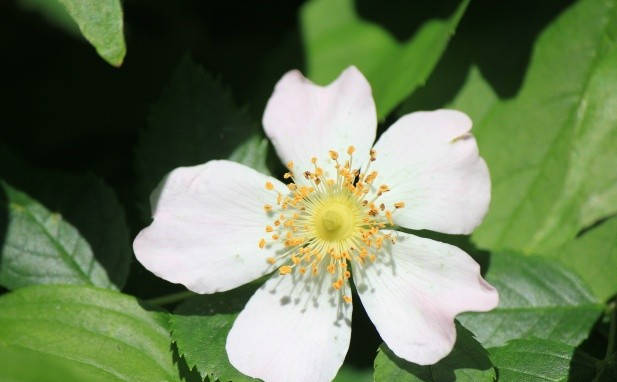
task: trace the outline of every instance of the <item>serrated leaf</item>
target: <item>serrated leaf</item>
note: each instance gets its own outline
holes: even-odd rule
[[[377,108],[378,118],[382,119],[407,96],[426,81],[454,32],[468,5],[468,0],[462,0],[448,20],[431,19],[423,24],[414,36],[404,43],[400,43],[384,29],[377,25],[362,20],[354,9],[354,2],[350,0],[314,0],[303,7],[301,11],[301,20],[309,77],[319,83],[329,83],[345,68],[350,65],[356,65],[368,79],[371,84]]]
[[[502,347],[489,349],[493,361],[499,373],[499,382],[518,382],[523,381],[527,382],[564,381],[592,381],[595,373],[595,359],[588,356],[576,355],[574,346],[544,339],[526,339],[522,340],[514,340]]]
[[[617,292],[617,217],[613,217],[588,231],[582,235],[545,255],[549,258],[558,259],[576,272],[590,287],[600,301],[605,301]]]
[[[491,208],[483,224],[474,232],[473,239],[481,247],[495,249],[516,249],[528,253],[540,253],[556,247],[573,238],[579,230],[597,219],[614,213],[617,208],[617,174],[614,170],[617,160],[617,152],[613,149],[617,143],[617,94],[613,91],[617,86],[617,45],[615,35],[617,23],[617,1],[585,0],[573,4],[543,31],[535,44],[523,85],[514,99],[496,103],[474,127],[482,155],[490,168],[493,186]]]
[[[459,321],[476,335],[477,339],[486,347],[500,346],[512,339],[537,337],[576,346],[587,337],[590,330],[602,311],[602,306],[595,298],[581,279],[569,270],[552,261],[531,256],[524,256],[513,253],[498,253],[491,257],[489,270],[486,276],[487,281],[498,289],[500,296],[499,306],[492,311],[481,313],[466,313],[459,316]]]
[[[5,183],[0,181],[1,191],[6,198],[0,206],[0,213],[6,226],[0,254],[0,285],[13,289],[35,284],[67,284],[90,285],[106,288],[115,288],[105,270],[95,258],[91,247],[78,231],[59,214],[51,212],[35,200]]]
[[[78,25],[83,35],[95,48],[98,54],[110,64],[117,67],[122,65],[126,51],[123,30],[123,26],[124,22],[121,4],[119,0],[49,0],[52,1],[58,1],[63,4],[69,14],[75,21]]]
[[[80,236],[88,243],[94,258],[87,260],[95,262],[105,269],[107,281],[93,284],[102,287],[122,289],[126,280],[133,255],[130,246],[128,229],[123,208],[120,204],[113,190],[101,180],[91,174],[74,174],[33,168],[4,148],[0,146],[0,177],[14,188],[26,194],[47,209],[60,216],[78,231]],[[42,273],[45,269],[35,262],[27,256],[14,258],[16,267],[25,266],[24,270],[32,268],[35,273],[4,275],[16,278],[9,287],[13,287],[47,282],[43,280],[36,281],[36,274]],[[0,215],[0,226],[6,224],[7,213]],[[3,211],[8,212],[7,206],[2,206]],[[0,266],[0,281],[3,272]],[[0,254],[0,264],[4,261]],[[95,268],[99,265],[87,265]]]
[[[449,355],[434,365],[421,366],[406,361],[396,356],[385,344],[381,345],[374,363],[375,370],[374,377],[375,382],[387,382],[391,381],[410,382],[444,382],[449,381],[490,382],[494,381],[496,376],[487,352],[473,337],[470,332],[457,323],[457,341],[453,350]]]
[[[238,146],[257,133],[256,124],[252,122],[246,110],[239,108],[234,102],[229,91],[222,84],[207,73],[187,56],[178,65],[168,85],[157,102],[152,106],[148,120],[148,129],[140,134],[136,152],[135,166],[138,177],[137,189],[140,205],[145,215],[149,216],[148,197],[167,173],[177,167],[201,164],[213,159],[228,158]],[[260,150],[252,150],[253,158],[249,158],[252,163],[262,165],[255,156]]]
[[[57,285],[53,286],[36,286],[20,289],[0,297],[0,342],[5,349],[29,352],[55,364],[54,358],[61,359],[64,366],[70,366],[85,372],[89,369],[96,369],[94,375],[101,381],[179,381],[178,372],[173,363],[166,314],[145,309],[135,298],[112,291],[80,286]],[[33,367],[26,359],[21,359],[21,367]],[[7,370],[0,367],[0,379],[4,381],[3,374]]]
[[[184,357],[189,367],[196,367],[202,377],[209,377],[210,381],[218,380],[225,382],[229,381],[238,382],[255,380],[239,372],[229,363],[225,347],[227,335],[238,315],[256,288],[256,284],[250,284],[228,292],[196,296],[185,301],[176,308],[170,318],[170,323],[173,339],[177,345],[179,353]]]

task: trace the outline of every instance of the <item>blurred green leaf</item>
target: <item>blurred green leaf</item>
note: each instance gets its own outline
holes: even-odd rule
[[[492,311],[480,313],[466,313],[458,316],[459,321],[476,335],[477,339],[486,347],[500,346],[513,339],[534,337],[552,340],[575,346],[585,339],[604,308],[591,293],[585,284],[575,274],[556,263],[547,259],[530,256],[524,256],[513,253],[500,253],[491,256],[489,270],[485,277],[494,286],[498,289],[500,296],[499,306]]]
[[[177,67],[167,87],[156,104],[152,107],[148,121],[148,129],[141,133],[136,150],[136,170],[138,177],[137,191],[141,207],[149,217],[148,198],[150,194],[167,173],[177,167],[201,164],[213,159],[223,159],[233,155],[235,159],[263,171],[263,159],[259,155],[265,155],[267,146],[256,135],[258,131],[256,125],[250,118],[246,110],[238,107],[234,102],[229,91],[217,80],[211,76],[186,56]]]
[[[78,362],[58,355],[43,353],[16,345],[5,345],[0,340],[0,377],[3,382],[83,382],[83,381],[94,382],[120,381],[121,380],[110,376],[107,371],[98,368],[94,365]]]
[[[107,272],[95,255],[91,246],[74,226],[66,221],[60,214],[52,212],[28,195],[12,187],[5,182],[1,182],[1,191],[4,197],[0,206],[1,235],[0,272],[0,284],[8,288],[13,289],[35,284],[69,284],[92,285],[105,288],[115,289],[123,285],[128,271],[129,257],[114,254],[107,259]],[[90,193],[85,199],[101,203],[96,209],[84,211],[91,219],[103,217],[96,212],[108,208],[113,212],[101,223],[121,224],[113,213],[115,200],[106,197],[107,190],[100,188],[89,189],[83,188],[78,191]],[[111,227],[98,236],[97,248],[117,249],[127,244],[126,226]],[[74,204],[83,207],[90,204],[79,201]],[[108,272],[118,271],[111,280]],[[118,240],[120,243],[108,243],[104,240]],[[116,285],[112,280],[118,280]]]
[[[461,110],[467,113],[476,125],[485,117],[500,100],[497,95],[482,75],[478,67],[472,66],[467,74],[464,84],[460,91],[452,101],[446,106],[449,108]],[[476,128],[473,129],[475,134]]]
[[[457,381],[480,382],[484,381],[491,382],[495,380],[496,375],[486,350],[475,340],[470,332],[457,323],[457,341],[453,350],[449,355],[434,365],[421,366],[406,361],[396,356],[385,344],[381,345],[374,364],[375,371],[374,376],[375,382],[387,382],[391,381],[410,382],[436,382]]]
[[[20,289],[0,297],[0,352],[10,354],[24,368],[36,368],[40,365],[30,363],[31,358],[24,358],[28,353],[53,365],[56,371],[75,372],[79,375],[91,372],[96,381],[179,381],[178,372],[173,363],[166,314],[145,310],[135,298],[111,291],[88,287],[63,285],[59,286],[36,286]],[[0,367],[0,380],[5,380],[15,375],[11,368]],[[54,381],[58,379],[53,375],[47,375],[44,381]],[[74,375],[68,374],[67,379]]]
[[[202,377],[208,376],[210,381],[219,380],[223,382],[230,381],[238,382],[245,381],[255,381],[255,379],[246,376],[235,369],[229,362],[225,348],[227,335],[232,326],[235,319],[255,290],[257,284],[253,283],[231,291],[207,295],[201,295],[190,298],[176,308],[170,318],[172,337],[178,348],[179,353],[184,357],[189,367],[196,367]]]
[[[489,165],[493,184],[492,204],[484,223],[474,232],[473,239],[479,246],[494,249],[515,249],[528,253],[540,253],[556,247],[573,238],[580,229],[617,210],[617,174],[614,170],[617,157],[617,91],[617,11],[617,1],[583,0],[572,5],[543,31],[535,44],[530,64],[522,87],[514,99],[497,103],[479,119],[475,121],[474,133],[478,139],[481,153]],[[480,77],[468,85],[477,87]],[[476,97],[478,93],[470,91],[469,96]]]
[[[362,20],[354,9],[354,0],[314,0],[303,6],[301,13],[301,20],[309,77],[318,83],[325,84],[337,77],[343,69],[350,65],[356,65],[371,83],[379,119],[383,119],[405,98],[426,81],[447,45],[468,5],[470,0],[463,0],[448,20],[433,19],[426,21],[408,41],[400,43],[384,29],[376,24]]]
[[[498,370],[500,382],[513,382],[578,381],[592,381],[595,373],[596,360],[592,357],[576,353],[573,346],[549,340],[536,338],[532,339],[514,340],[502,347],[489,349],[493,362]]]
[[[63,4],[70,15],[75,21],[84,36],[95,48],[98,54],[110,64],[117,67],[121,66],[126,53],[123,28],[124,21],[120,0],[49,0],[52,1],[58,1]]]
[[[332,382],[374,382],[372,369],[358,369],[344,364],[339,370],[336,376]]]
[[[62,29],[68,33],[76,37],[82,37],[81,33],[78,26],[73,19],[68,13],[65,7],[57,0],[18,0],[17,4],[25,10],[38,12],[52,24]]]
[[[259,134],[255,134],[237,147],[228,158],[231,160],[248,166],[265,174],[270,175],[270,172],[267,165],[267,157],[269,140]]]
[[[586,232],[581,236],[548,253],[546,257],[559,259],[571,269],[575,270],[588,285],[600,301],[605,301],[617,292],[617,217],[613,217]]]

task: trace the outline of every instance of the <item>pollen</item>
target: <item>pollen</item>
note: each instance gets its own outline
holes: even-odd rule
[[[393,215],[406,204],[402,201],[387,205],[378,199],[385,193],[392,190],[387,184],[373,185],[379,175],[369,167],[377,158],[376,151],[371,149],[362,169],[354,165],[357,149],[350,145],[345,152],[348,156],[342,159],[336,150],[328,151],[328,160],[318,162],[317,156],[310,157],[310,168],[295,168],[293,160],[287,163],[288,172],[282,177],[288,181],[286,193],[275,190],[272,182],[266,182],[265,189],[272,192],[273,204],[264,204],[264,211],[273,218],[265,227],[265,232],[271,233],[272,242],[280,242],[275,256],[266,258],[267,263],[278,266],[278,273],[286,277],[295,272],[300,276],[320,280],[324,277],[329,280],[332,289],[338,293],[342,301],[351,304],[351,298],[344,292],[349,290],[347,284],[352,276],[352,269],[360,269],[380,260],[387,246],[396,244],[393,235],[382,231],[393,226]],[[260,248],[266,248],[266,239],[261,238],[258,243]]]

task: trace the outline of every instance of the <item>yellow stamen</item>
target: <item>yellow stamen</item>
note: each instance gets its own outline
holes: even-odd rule
[[[288,171],[283,178],[292,180],[287,185],[288,193],[276,192],[276,205],[265,204],[264,210],[272,215],[272,223],[265,226],[265,232],[272,233],[271,238],[283,248],[275,257],[268,257],[266,262],[278,265],[279,273],[285,275],[295,271],[316,276],[323,272],[328,272],[321,277],[329,278],[334,290],[342,290],[348,280],[352,277],[350,265],[361,267],[369,266],[378,259],[386,242],[395,243],[395,237],[382,231],[392,225],[392,211],[406,206],[403,202],[392,203],[393,209],[388,210],[385,202],[378,201],[379,196],[391,190],[387,184],[381,184],[378,188],[372,185],[379,175],[376,171],[369,171],[370,162],[377,160],[375,150],[370,151],[370,161],[363,170],[354,166],[356,150],[354,146],[349,146],[345,152],[350,156],[345,162],[339,162],[339,153],[333,149],[327,153],[334,162],[327,161],[326,165],[318,166],[316,156],[310,158],[312,165],[310,169],[294,168],[294,162],[287,163]],[[296,184],[298,174],[308,181],[301,185]],[[347,303],[351,303],[351,297],[340,293],[340,297]],[[259,248],[266,248],[267,242],[263,237],[259,242]],[[273,190],[275,185],[271,182],[266,182],[266,189]],[[295,176],[291,171],[297,171]]]

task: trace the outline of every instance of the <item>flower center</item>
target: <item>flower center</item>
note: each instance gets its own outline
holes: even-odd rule
[[[353,169],[352,155],[355,150],[351,145],[347,151],[349,158],[343,165],[338,160],[338,152],[330,151],[331,165],[334,171],[329,174],[317,164],[317,159],[312,157],[313,171],[306,170],[302,174],[306,182],[298,185],[293,162],[287,164],[289,171],[283,177],[294,181],[286,185],[290,191],[285,194],[276,191],[276,206],[265,204],[264,211],[274,218],[272,225],[265,226],[265,231],[271,235],[269,239],[263,238],[259,239],[259,248],[265,248],[270,242],[279,241],[283,243],[284,250],[277,253],[276,257],[270,257],[266,261],[278,266],[280,274],[287,275],[295,270],[304,275],[309,269],[311,274],[317,276],[324,270],[331,275],[333,289],[340,290],[351,275],[347,267],[352,263],[361,268],[367,261],[374,262],[382,248],[384,241],[395,242],[395,238],[388,234],[379,231],[392,225],[392,211],[404,207],[404,202],[395,203],[390,210],[382,203],[378,205],[378,197],[391,190],[385,183],[377,187],[373,183],[378,175],[376,171],[369,172],[371,163],[376,159],[375,151],[371,149],[370,158],[364,171]],[[274,191],[273,183],[267,182],[265,188]],[[343,295],[345,302],[351,302],[351,297]]]
[[[313,212],[313,223],[316,237],[327,242],[340,242],[350,238],[354,231],[354,227],[358,225],[357,217],[358,213],[358,206],[354,205],[354,201],[347,198],[343,195],[334,195],[324,201],[322,205],[315,208]]]

